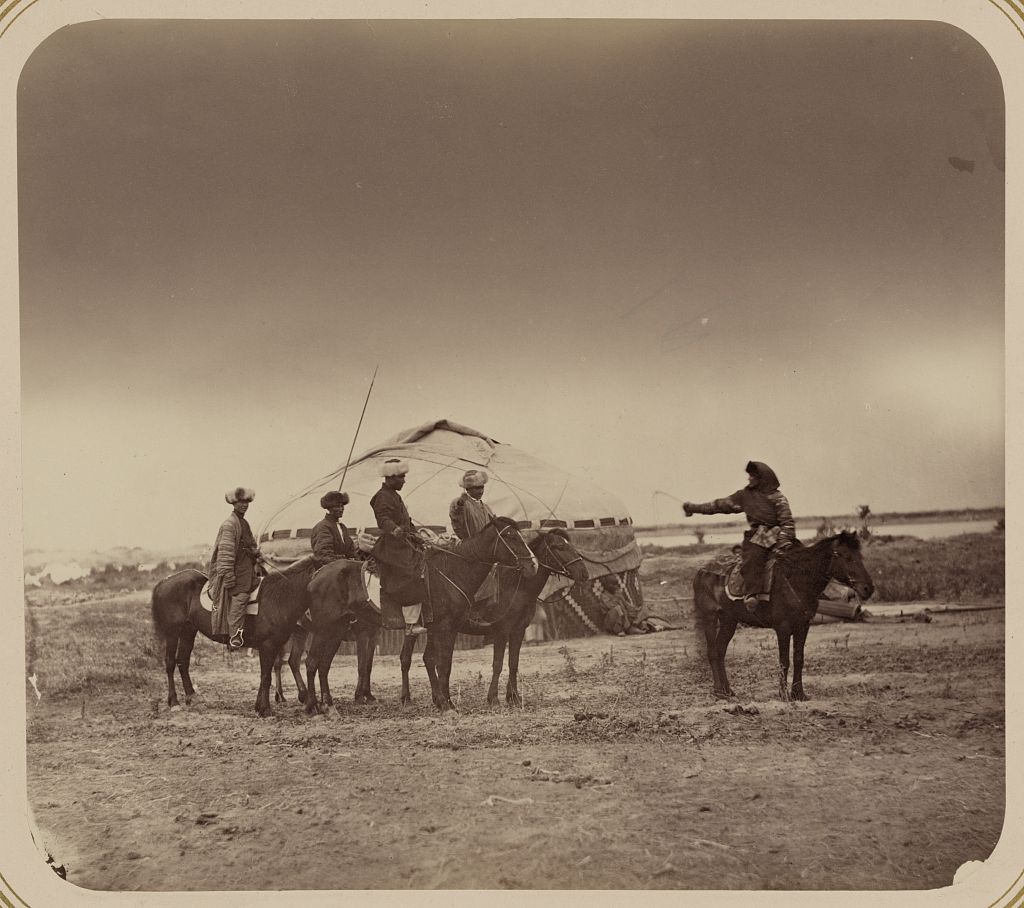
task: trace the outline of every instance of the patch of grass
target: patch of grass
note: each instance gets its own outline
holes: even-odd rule
[[[26,604],[29,662],[29,672],[37,675],[36,683],[43,697],[60,697],[90,692],[100,685],[116,685],[134,688],[145,688],[162,665],[162,649],[152,627],[149,606],[133,600],[114,599],[107,602],[59,608],[42,608]]]

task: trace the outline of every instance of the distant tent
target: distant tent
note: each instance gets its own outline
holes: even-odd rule
[[[549,587],[543,595],[545,636],[558,638],[621,630],[640,620],[644,602],[637,574],[641,559],[629,513],[617,498],[588,482],[476,430],[445,419],[407,429],[351,460],[346,473],[343,464],[282,504],[265,522],[259,536],[261,549],[273,556],[287,558],[310,552],[311,527],[324,515],[318,501],[325,491],[337,489],[344,471],[344,490],[351,496],[342,521],[352,530],[379,534],[369,501],[381,485],[380,467],[384,460],[395,457],[406,459],[411,467],[402,493],[414,522],[439,533],[450,532],[449,505],[461,492],[458,482],[466,470],[484,468],[490,477],[484,498],[496,514],[515,518],[528,541],[540,529],[562,527],[584,557],[591,580],[560,588]]]

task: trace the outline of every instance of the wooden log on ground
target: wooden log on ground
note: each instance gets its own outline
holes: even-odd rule
[[[851,621],[860,620],[862,608],[860,601],[846,602],[830,600],[819,600],[818,607],[818,613],[823,615]]]

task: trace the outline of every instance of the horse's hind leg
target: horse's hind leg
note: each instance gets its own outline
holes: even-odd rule
[[[321,654],[323,647],[323,633],[314,631],[311,644],[306,659],[306,695],[304,705],[305,712],[309,715],[318,715],[321,711],[317,702],[315,681],[321,659]]]
[[[190,675],[190,662],[197,632],[195,628],[184,631],[178,638],[176,653],[176,661],[179,673],[182,681],[186,705],[191,705],[196,693]]]
[[[292,636],[288,663],[297,687],[297,696],[300,703],[304,703],[307,695],[307,689],[301,675],[300,668],[303,651],[307,648],[307,642],[308,634],[304,632],[298,632]]]
[[[790,662],[789,652],[791,633],[789,627],[780,627],[776,629],[778,643],[779,659],[778,678],[780,697],[785,701],[790,701],[790,696],[787,685]]]
[[[165,637],[164,641],[165,649],[164,658],[168,687],[167,706],[172,709],[180,707],[176,691],[174,676],[176,665],[176,656],[178,645],[178,638],[176,634]]]
[[[729,645],[737,627],[737,620],[723,612],[718,621],[718,630],[715,640],[713,673],[716,679],[715,696],[721,698],[729,698],[735,696],[728,679],[725,664],[725,656]]]
[[[280,650],[265,642],[259,649],[261,672],[260,684],[255,704],[255,710],[258,716],[262,718],[271,717],[273,713],[270,704],[270,693],[272,672]]]
[[[810,698],[805,694],[802,683],[802,674],[804,659],[805,644],[809,629],[809,624],[801,624],[793,629],[793,679],[791,691],[792,700],[806,701]]]
[[[335,629],[324,642],[318,671],[323,705],[328,708],[334,705],[333,697],[329,685],[329,674],[333,659],[336,654],[341,642],[341,633]]]

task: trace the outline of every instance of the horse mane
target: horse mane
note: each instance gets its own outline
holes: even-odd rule
[[[518,523],[515,519],[505,516],[496,516],[489,522],[498,529],[501,530],[511,526],[518,529]]]
[[[830,536],[825,536],[808,545],[798,543],[784,554],[786,558],[805,558],[809,560],[816,556],[821,554],[822,549],[830,547],[834,541],[838,541],[856,551],[860,551],[860,539],[854,531],[843,531]]]

